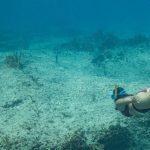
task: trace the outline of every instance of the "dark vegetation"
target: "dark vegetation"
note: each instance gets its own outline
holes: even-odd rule
[[[102,130],[97,136],[96,138],[98,143],[100,143],[104,145],[104,150],[128,150],[132,147],[135,146],[134,138],[133,136],[127,127],[123,127],[118,124],[117,125],[113,125],[111,126],[107,129]]]
[[[143,34],[139,34],[132,36],[134,37],[125,38],[121,38],[116,35],[112,33],[105,33],[101,31],[99,31],[89,36],[81,36],[75,37],[71,40],[68,42],[62,44],[59,46],[63,49],[67,49],[75,51],[90,51],[92,52],[96,50],[100,52],[104,52],[105,50],[118,48],[120,47],[124,47],[131,46],[129,47],[141,46],[146,45],[147,47],[150,43],[150,39],[145,35]]]
[[[2,144],[0,144],[2,149],[3,146],[3,149],[8,150],[12,149],[13,144],[12,140],[8,135],[4,135],[1,140],[0,143]]]
[[[61,49],[57,47],[54,48],[55,59],[55,63],[58,64],[59,64],[59,57],[61,53],[60,49],[61,51]]]
[[[108,128],[101,128],[100,130],[92,132],[92,136],[90,142],[87,137],[88,136],[86,132],[82,130],[78,130],[73,133],[74,134],[70,134],[65,138],[64,139],[64,143],[56,145],[57,146],[52,146],[52,142],[50,145],[49,141],[44,141],[40,139],[41,135],[39,136],[35,136],[35,138],[30,141],[26,139],[19,137],[13,137],[5,136],[5,135],[1,133],[0,140],[0,146],[6,149],[13,150],[22,148],[26,147],[27,149],[40,150],[47,150],[45,149],[54,150],[124,150],[135,149],[140,145],[136,145],[135,140],[134,134],[130,132],[130,130],[126,127],[122,127],[121,125],[117,124],[116,125],[112,125]],[[29,130],[28,128],[26,129],[30,131],[28,132],[32,132],[32,128]]]
[[[68,42],[62,44],[59,46],[63,49],[67,49],[73,51],[93,51],[95,44],[94,46],[94,42],[93,44],[91,40],[89,37],[77,37],[75,38],[74,38]]]
[[[23,100],[22,99],[18,99],[13,101],[7,102],[4,104],[5,105],[1,107],[5,108],[12,108],[17,106],[23,103]]]
[[[70,135],[63,144],[57,147],[51,149],[56,150],[103,150],[104,148],[104,146],[103,145],[98,143],[94,144],[89,144],[87,141],[87,137],[86,139],[84,131],[81,131],[79,130],[75,132],[72,134],[74,135]]]
[[[111,34],[104,34],[106,35],[101,36],[103,35],[99,36],[103,39],[99,40],[102,42],[98,42],[101,44],[96,48],[98,49],[95,54],[91,62],[96,65],[99,66],[105,62],[105,60],[111,60],[115,59],[116,56],[117,60],[122,59],[124,59],[125,54],[127,53],[127,50],[130,46],[130,48],[134,47],[145,46],[149,46],[150,44],[150,39],[144,35],[140,34],[127,39],[121,39],[115,35]],[[116,55],[113,54],[113,50],[114,52],[117,47],[118,49],[116,51]],[[125,51],[123,51],[119,49],[123,49]]]
[[[104,34],[103,32],[101,33],[100,32],[96,34],[100,34],[101,34],[99,41],[98,39],[99,43],[99,45],[96,41],[97,35],[96,36],[95,38],[93,34],[93,38],[95,39],[95,45],[97,43],[97,48],[101,51],[109,49],[113,49],[117,47],[121,46],[122,42],[122,40],[114,34],[110,33],[108,33]]]
[[[5,59],[5,65],[6,63],[7,67],[12,68],[18,69],[16,68],[21,69],[23,69],[24,65],[22,61],[22,54],[20,53],[14,53],[14,54],[6,56]]]
[[[0,33],[0,51],[4,51],[2,52],[9,51],[13,53],[8,55],[5,58],[4,63],[8,66],[6,67],[18,69],[23,69],[24,65],[25,67],[25,62],[23,62],[23,55],[22,51],[25,50],[26,50],[30,48],[30,46],[33,36],[29,34],[25,34],[25,33],[21,35],[16,33],[17,34],[11,33]]]
[[[1,140],[1,146],[4,146],[5,148],[11,150],[13,146],[14,147],[18,145],[18,148],[23,148],[21,147],[25,144],[26,147],[33,149],[39,149],[39,150],[43,148],[45,149],[56,150],[128,150],[134,147],[136,147],[136,145],[134,141],[135,140],[128,128],[120,126],[118,123],[117,125],[113,125],[108,128],[109,129],[104,128],[100,129],[100,130],[93,133],[93,140],[89,142],[86,136],[85,135],[86,133],[82,130],[78,130],[72,134],[70,136],[70,134],[64,139],[64,143],[57,145],[53,147],[49,143],[48,141],[44,142],[41,141],[40,138],[37,138],[30,143],[30,141],[28,144],[27,140],[22,141],[20,145],[18,140],[18,143],[17,140],[13,142],[10,136],[5,136]]]
[[[125,40],[124,41],[124,45],[134,47],[141,45],[142,46],[146,45],[147,47],[149,45],[150,39],[146,36],[142,34],[136,34],[138,35],[134,35],[134,36],[129,38]]]
[[[111,53],[117,49],[117,59],[123,59],[127,51],[126,49],[130,48],[150,46],[150,38],[143,34],[138,34],[128,38],[121,38],[116,35],[112,33],[107,33],[100,31],[97,32],[89,36],[79,36],[75,38],[75,36],[73,39],[68,42],[59,45],[58,49],[64,50],[79,51],[86,51],[90,52],[94,55],[92,60],[91,61],[92,64],[99,66],[105,62],[105,60],[111,60],[115,57],[113,53]],[[56,55],[56,63],[58,60],[58,55]],[[123,51],[118,49],[124,49]]]
[[[53,149],[58,150],[127,150],[136,146],[134,140],[135,140],[133,136],[127,127],[122,127],[121,125],[117,124],[115,125],[111,125],[108,129],[104,128],[103,128],[95,133],[95,135],[93,135],[93,139],[92,144],[89,144],[89,143],[85,135],[85,132],[80,130],[75,132],[72,136],[69,136],[69,138],[66,138],[66,142],[61,145],[61,146],[53,148]]]
[[[78,130],[77,132],[75,132],[72,136],[68,138],[68,142],[67,140],[64,144],[61,145],[61,150],[89,150],[89,147],[86,142],[86,138],[83,131],[79,132]]]

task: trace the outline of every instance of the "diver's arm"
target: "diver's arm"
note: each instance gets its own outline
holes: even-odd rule
[[[125,105],[132,103],[134,99],[132,99],[134,98],[130,96],[125,98],[120,98],[120,99],[116,101],[116,106]]]

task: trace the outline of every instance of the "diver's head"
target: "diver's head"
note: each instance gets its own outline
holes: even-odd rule
[[[125,90],[124,89],[124,88],[116,86],[115,87],[113,91],[113,95],[112,93],[111,98],[115,101],[119,99],[120,98],[127,97],[125,96],[129,96],[131,95],[127,94]]]

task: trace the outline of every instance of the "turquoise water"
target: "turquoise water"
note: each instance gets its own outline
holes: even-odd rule
[[[150,116],[149,112],[144,114],[140,117],[126,117],[115,110],[115,106],[111,96],[114,85],[116,83],[125,88],[128,93],[135,93],[149,86],[150,78],[150,71],[149,67],[150,61],[149,55],[150,47],[150,21],[149,10],[150,2],[147,0],[140,1],[98,0],[77,1],[69,0],[25,0],[16,0],[10,1],[0,2],[0,150],[142,150],[150,150],[150,145],[149,141],[150,137],[149,128],[150,122],[149,118]]]

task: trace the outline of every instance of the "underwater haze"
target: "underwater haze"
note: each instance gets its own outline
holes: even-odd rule
[[[117,0],[58,0],[18,0],[10,1],[12,0],[0,1],[0,16],[1,30],[6,30],[21,32],[49,32],[56,31],[60,32],[74,29],[75,30],[84,30],[91,31],[101,29],[114,30],[117,32],[121,31],[122,32],[147,32],[150,24],[150,4],[149,0],[121,0],[123,1]]]
[[[132,112],[129,106],[131,103],[126,106],[122,112],[118,111],[115,105],[116,99],[120,96],[117,87],[122,87],[124,96],[130,96],[138,93],[144,89],[150,87],[150,4],[150,0],[5,0],[0,2],[0,150],[150,150],[150,114],[149,109],[140,110],[132,106]]]

